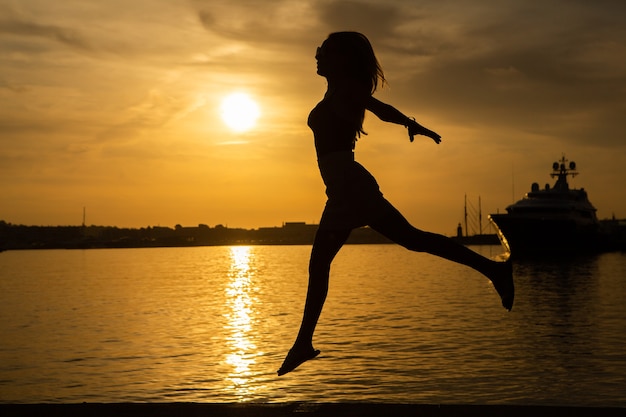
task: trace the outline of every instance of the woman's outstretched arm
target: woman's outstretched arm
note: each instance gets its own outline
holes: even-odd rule
[[[371,95],[366,102],[366,109],[370,111],[383,121],[398,124],[407,127],[409,136],[412,143],[414,135],[423,135],[429,137],[434,140],[437,144],[441,142],[441,136],[435,132],[428,129],[419,124],[413,119],[408,117],[392,106],[378,100]]]

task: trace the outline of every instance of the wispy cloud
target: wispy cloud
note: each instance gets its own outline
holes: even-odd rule
[[[319,20],[321,24],[327,26],[331,31],[351,30],[366,33],[371,37],[382,40],[394,34],[402,25],[410,20],[411,16],[404,13],[402,8],[392,2],[383,2],[375,3],[371,2],[347,0],[348,1],[336,0],[331,1],[323,1],[319,3]]]
[[[254,45],[264,50],[273,49],[279,44],[282,48],[296,45],[320,36],[311,30],[318,24],[317,15],[317,3],[308,1],[286,0],[268,2],[256,0],[225,3],[218,3],[208,0],[195,0],[193,3],[200,23],[208,31],[224,39],[236,40]]]
[[[434,6],[426,13],[443,28],[437,42],[447,47],[432,49],[433,59],[422,61],[402,90],[403,96],[419,98],[426,106],[460,124],[479,125],[485,128],[498,125],[516,129],[560,136],[564,139],[583,142],[592,139],[611,146],[624,146],[616,121],[616,114],[626,111],[623,93],[626,79],[626,7],[621,4],[610,14],[594,3],[550,1],[546,2],[485,2],[474,5],[468,13],[461,9],[451,12],[451,2],[443,2],[441,7]],[[391,60],[400,60],[409,53],[397,48]],[[428,37],[437,37],[436,26],[429,25]]]
[[[11,35],[44,39],[62,44],[69,47],[83,51],[92,51],[93,47],[84,35],[79,31],[72,28],[48,24],[39,23],[34,21],[30,21],[13,16],[0,18],[0,34]]]

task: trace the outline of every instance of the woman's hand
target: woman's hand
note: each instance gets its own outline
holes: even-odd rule
[[[411,142],[413,142],[415,135],[421,135],[429,137],[438,145],[441,141],[441,136],[435,132],[426,128],[422,126],[413,119],[409,119],[407,126],[408,130],[408,134]]]

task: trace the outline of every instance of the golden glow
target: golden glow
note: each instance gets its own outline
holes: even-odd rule
[[[315,49],[328,35],[326,16],[345,2],[234,1],[160,2],[157,8],[139,0],[120,14],[116,2],[98,2],[98,14],[88,7],[61,7],[51,1],[1,1],[0,72],[0,220],[19,225],[81,225],[83,207],[87,207],[87,224],[120,227],[219,225],[246,228],[278,226],[287,221],[318,222],[326,198],[306,117],[328,87],[325,79],[316,74]],[[545,166],[564,152],[579,163],[581,174],[569,186],[587,189],[600,218],[626,218],[626,193],[614,192],[626,179],[622,148],[625,128],[620,110],[626,107],[624,45],[614,37],[623,30],[618,19],[603,19],[607,26],[590,37],[575,36],[595,24],[588,16],[619,15],[601,2],[586,2],[584,7],[544,8],[531,36],[518,36],[515,17],[526,12],[527,2],[517,0],[466,12],[459,6],[456,14],[429,1],[429,22],[413,21],[410,2],[393,2],[393,10],[406,18],[399,42],[427,42],[432,53],[415,55],[411,48],[395,48],[381,36],[391,28],[354,27],[369,36],[393,87],[377,91],[375,96],[444,136],[441,146],[422,138],[411,144],[403,127],[383,122],[367,111],[364,129],[370,134],[357,142],[356,158],[376,177],[384,194],[409,221],[421,223],[429,231],[452,235],[463,218],[463,194],[482,195],[482,213],[496,213],[523,196],[533,182],[543,181]],[[356,23],[376,21],[383,0],[344,3]],[[248,117],[237,116],[240,106],[225,99],[232,93],[246,93],[253,104]],[[477,35],[475,25],[485,19],[505,22]],[[502,62],[502,44],[520,61]],[[539,84],[529,68],[553,74]],[[550,23],[566,12],[568,18],[560,20],[558,40]],[[249,14],[254,3],[264,12],[262,20]],[[563,84],[558,71],[581,82]],[[530,51],[539,50],[546,59],[538,63]],[[561,50],[577,50],[576,54],[563,57]],[[425,40],[421,31],[435,34],[433,39]]]
[[[237,92],[229,95],[223,99],[221,106],[221,117],[225,124],[231,129],[236,132],[244,132],[253,128],[256,124],[257,119],[260,115],[260,110],[258,105],[247,93]]]
[[[252,256],[250,247],[239,246],[230,248],[231,265],[230,274],[230,283],[226,290],[228,309],[226,314],[228,327],[231,333],[229,338],[230,352],[224,361],[232,367],[229,379],[245,398],[254,389],[254,385],[248,382],[252,376],[251,366],[255,364],[256,346],[249,335],[253,321],[254,311],[254,300],[250,293],[253,288],[254,271],[251,267]]]

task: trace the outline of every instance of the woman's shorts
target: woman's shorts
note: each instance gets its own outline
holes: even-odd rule
[[[354,160],[354,154],[350,152],[334,152],[317,159],[322,178],[326,187],[326,192],[328,199],[320,223],[320,228],[327,229],[351,229],[364,226],[381,217],[392,207],[388,201],[384,198],[374,177],[361,165]]]

